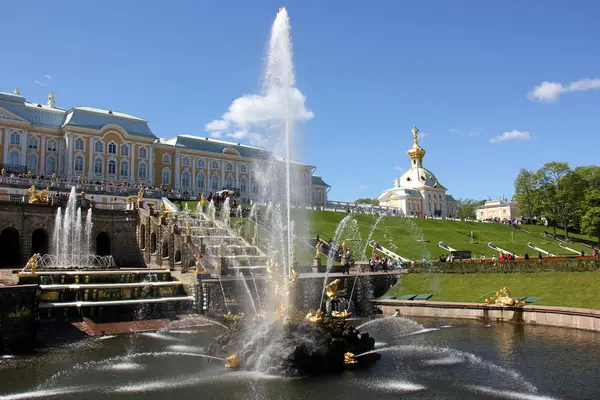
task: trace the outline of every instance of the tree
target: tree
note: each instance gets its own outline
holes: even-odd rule
[[[479,200],[465,199],[457,199],[457,218],[462,219],[468,219],[472,220],[476,218],[476,208],[481,205],[485,203],[485,200],[477,201]]]
[[[353,203],[357,204],[361,204],[374,205],[378,206],[379,204],[379,200],[375,198],[376,199],[364,198],[359,198]]]
[[[540,207],[540,192],[539,190],[540,182],[538,174],[522,168],[515,181],[515,195],[514,197],[518,205],[520,211],[530,218],[535,217],[539,211]]]
[[[600,189],[591,187],[586,190],[583,205],[584,210],[581,219],[581,231],[589,236],[598,236],[600,245]]]

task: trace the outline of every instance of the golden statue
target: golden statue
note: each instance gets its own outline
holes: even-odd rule
[[[354,354],[350,352],[346,352],[344,355],[344,364],[347,365],[357,364],[359,362],[355,359],[355,355]]]
[[[4,176],[6,175],[6,171],[3,167],[2,170],[0,172],[1,175]]]
[[[189,222],[186,222],[186,234],[188,237],[191,236],[191,227]]]
[[[226,359],[225,367],[231,369],[239,369],[241,366],[241,364],[238,356],[236,355],[230,355],[232,356],[228,356]]]
[[[316,252],[314,258],[319,258],[320,254],[320,248],[321,244],[318,240],[315,246]]]
[[[418,139],[419,129],[415,126],[413,126],[411,131],[413,135],[413,137],[414,143],[418,145]]]
[[[41,257],[40,253],[35,253],[28,261],[26,265],[23,270],[24,271],[29,270],[31,274],[32,273],[36,273],[35,272],[37,268],[38,262]]]
[[[48,203],[48,197],[49,189],[44,189],[41,193],[36,190],[34,185],[32,185],[28,190],[28,203],[31,204],[44,203]]]
[[[331,315],[333,318],[344,319],[348,318],[351,314],[352,313],[347,311],[349,310],[345,310],[340,312],[336,311],[332,311]]]
[[[235,314],[228,311],[228,313],[224,315],[224,318],[227,320],[235,321],[243,319],[245,315],[244,314],[243,312],[242,312]]]
[[[295,288],[299,275],[296,271],[297,270],[293,269],[291,270],[292,274],[290,278],[289,284],[289,288]]]
[[[311,322],[317,323],[315,322],[321,322],[323,319],[323,313],[321,310],[317,310],[313,315],[312,311],[308,311],[310,312],[306,315],[305,319]]]
[[[329,299],[333,300],[342,297],[346,294],[346,291],[342,289],[340,291],[339,287],[341,283],[341,279],[336,279],[330,283],[326,286],[326,294]]]
[[[494,304],[506,306],[524,306],[525,302],[521,300],[517,300],[511,297],[510,298],[510,293],[506,287],[504,287],[498,292],[496,292],[496,298],[491,297],[484,300],[485,304]]]

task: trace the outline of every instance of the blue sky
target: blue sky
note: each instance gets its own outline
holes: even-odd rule
[[[512,194],[514,179],[520,168],[538,169],[547,161],[565,161],[574,166],[598,162],[596,139],[600,126],[600,54],[598,48],[600,3],[589,1],[514,1],[492,2],[470,1],[279,1],[108,1],[96,2],[66,1],[14,1],[3,4],[3,56],[0,65],[0,92],[19,87],[30,101],[44,102],[49,91],[57,92],[57,105],[67,108],[83,105],[120,111],[148,119],[154,132],[162,138],[184,133],[206,136],[205,124],[222,116],[235,98],[258,91],[269,31],[279,6],[287,6],[291,20],[297,83],[315,117],[302,126],[303,161],[317,166],[317,170],[332,187],[329,199],[342,200],[379,196],[410,163],[405,153],[412,143],[410,129],[414,124],[427,134],[420,142],[427,152],[424,164],[456,198],[486,198]],[[511,139],[490,143],[497,136]]]

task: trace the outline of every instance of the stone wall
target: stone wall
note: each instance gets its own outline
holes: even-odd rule
[[[508,307],[475,303],[440,302],[430,301],[377,300],[373,302],[386,314],[393,314],[397,311],[403,316],[421,316],[443,318],[477,319],[486,322],[502,322],[525,323],[563,327],[594,331],[600,332],[600,310],[573,308],[528,305],[523,307]]]
[[[103,231],[109,236],[111,253],[118,265],[124,267],[141,267],[145,266],[143,255],[139,250],[137,237],[139,217],[137,211],[121,211],[97,209],[93,209],[92,214],[93,225],[91,242],[92,252],[96,252],[96,238]],[[54,228],[57,208],[46,204],[35,205],[25,204],[0,204],[0,233],[7,228],[11,228],[17,232],[19,237],[20,261],[17,265],[11,265],[10,267],[23,267],[32,254],[32,238],[35,230],[43,231],[47,237],[47,243],[50,254],[51,252],[52,235]],[[3,247],[3,243],[0,243],[0,247],[6,252],[14,250]],[[85,216],[87,208],[82,212]]]
[[[0,350],[6,349],[25,348],[31,347],[35,338],[36,330],[37,304],[37,285],[24,285],[20,286],[0,286]]]

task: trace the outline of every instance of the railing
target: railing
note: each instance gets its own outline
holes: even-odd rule
[[[125,211],[127,210],[129,205],[126,203],[103,203],[95,202],[97,203],[93,203],[95,209],[107,210],[116,211]]]
[[[0,203],[17,204],[22,204],[26,202],[26,197],[28,196],[16,194],[0,194]]]
[[[0,163],[0,170],[4,169],[4,170],[8,172],[25,173],[27,172],[27,166],[25,165],[12,164],[4,163]]]

